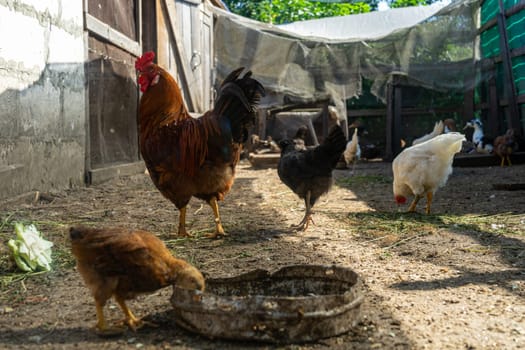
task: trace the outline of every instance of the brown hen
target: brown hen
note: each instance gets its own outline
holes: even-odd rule
[[[175,258],[166,247],[162,241],[153,234],[145,231],[116,228],[99,228],[74,227],[70,229],[70,237],[73,254],[76,258],[77,268],[94,298],[96,306],[97,322],[96,327],[101,334],[109,334],[120,333],[124,329],[117,327],[109,327],[106,322],[103,311],[105,303],[113,296],[124,313],[125,317],[123,322],[133,330],[141,327],[145,322],[135,316],[127,306],[125,301],[143,293],[150,293],[170,285],[188,289],[204,290],[205,284],[204,278],[200,271],[184,260]]]
[[[494,153],[501,158],[500,166],[503,167],[505,164],[505,159],[509,166],[512,166],[510,157],[517,148],[517,143],[515,139],[514,133],[514,129],[511,128],[506,131],[506,133],[495,138],[494,143]]]

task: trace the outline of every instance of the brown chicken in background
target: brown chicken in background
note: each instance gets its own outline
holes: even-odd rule
[[[517,143],[514,136],[514,129],[508,129],[504,135],[499,136],[494,139],[494,153],[500,157],[501,161],[500,165],[502,168],[505,164],[505,160],[507,160],[508,165],[511,166],[511,162],[510,157],[513,152],[517,149]]]
[[[295,149],[298,150],[306,150],[307,148],[306,143],[306,139],[308,135],[309,131],[308,132],[308,127],[304,125],[301,125],[297,130],[295,135],[292,140],[295,145]]]
[[[141,153],[153,182],[160,192],[180,210],[178,236],[190,236],[186,229],[186,208],[192,196],[204,200],[211,206],[215,217],[215,232],[207,236],[213,238],[226,235],[221,223],[218,204],[230,190],[234,182],[235,168],[239,160],[243,142],[247,140],[249,127],[254,123],[257,104],[264,91],[264,87],[247,72],[241,77],[242,68],[237,69],[229,74],[222,83],[213,109],[198,118],[192,118],[185,107],[180,88],[169,73],[153,62],[155,56],[153,52],[147,52],[136,61],[142,95],[139,107],[139,128]]]
[[[455,120],[452,118],[446,118],[448,119],[444,119],[443,122],[444,128],[443,133],[457,132],[457,128]]]
[[[167,286],[172,285],[182,288],[189,289],[204,290],[205,284],[204,278],[200,271],[184,260],[175,258],[166,247],[162,241],[153,234],[145,231],[116,228],[101,228],[71,227],[70,234],[72,252],[76,259],[77,269],[81,275],[95,300],[97,319],[96,327],[100,334],[113,334],[123,332],[122,328],[108,326],[104,316],[103,309],[106,302],[113,296],[124,313],[125,317],[123,322],[133,330],[141,327],[145,322],[135,316],[127,306],[125,301],[143,293],[150,293]]]

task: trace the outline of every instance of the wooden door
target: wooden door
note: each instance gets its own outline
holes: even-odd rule
[[[160,4],[158,16],[158,49],[159,57],[158,62],[172,73],[181,87],[186,104],[191,113],[201,114],[212,107],[213,99],[212,87],[213,57],[212,27],[213,19],[211,13],[201,1],[193,0],[179,0],[175,1],[165,0],[158,0]]]
[[[140,33],[138,22],[141,0],[85,0],[86,56],[86,64],[88,91],[88,102],[87,122],[88,132],[86,158],[86,183],[100,182],[127,171],[136,172],[137,166],[141,166],[138,143],[137,122],[138,93],[134,63],[136,56],[141,54]]]

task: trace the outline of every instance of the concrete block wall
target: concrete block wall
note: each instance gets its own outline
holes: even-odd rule
[[[83,0],[0,0],[0,200],[31,191],[49,191],[83,184],[85,161],[86,115],[86,83],[84,69]]]

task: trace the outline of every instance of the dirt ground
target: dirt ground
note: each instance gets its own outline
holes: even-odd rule
[[[303,349],[519,349],[525,345],[525,197],[523,191],[500,191],[492,188],[495,183],[525,183],[525,164],[509,167],[455,168],[446,187],[437,192],[432,215],[421,214],[425,203],[420,203],[417,214],[407,214],[397,208],[392,199],[390,163],[377,162],[359,163],[352,175],[349,170],[336,170],[337,185],[315,205],[314,224],[305,232],[293,232],[288,227],[301,221],[304,204],[279,181],[275,169],[255,170],[246,161],[239,166],[237,180],[231,192],[221,204],[223,224],[230,236],[220,240],[210,240],[201,236],[214,229],[211,209],[197,200],[192,200],[188,214],[188,227],[198,237],[191,239],[177,239],[169,234],[177,229],[178,215],[173,205],[164,199],[143,174],[117,180],[97,186],[43,194],[35,202],[30,195],[0,204],[0,349]],[[146,229],[158,234],[175,254],[192,262],[209,277],[227,277],[260,268],[272,271],[289,264],[335,264],[353,269],[363,278],[365,299],[360,323],[349,333],[308,344],[278,345],[209,339],[183,330],[175,324],[169,302],[171,287],[129,302],[135,313],[157,323],[159,328],[145,328],[113,338],[101,338],[91,331],[96,319],[93,300],[76,271],[67,240],[67,227],[78,223],[117,225]],[[55,244],[53,270],[48,273],[25,275],[19,274],[10,259],[5,242],[14,235],[12,225],[15,221],[32,222]],[[113,321],[122,318],[119,310],[112,301],[106,308],[107,317]]]

